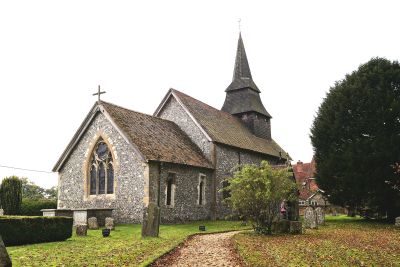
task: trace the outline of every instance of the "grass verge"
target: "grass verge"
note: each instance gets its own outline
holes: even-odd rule
[[[198,225],[206,225],[207,233],[221,232],[223,231],[248,229],[248,227],[241,226],[241,222],[227,221],[208,221],[176,225],[162,225],[160,228],[160,238],[141,238],[141,225],[117,225],[116,230],[111,232],[111,236],[107,238],[103,238],[100,230],[89,230],[87,237],[80,237],[75,235],[66,241],[20,246],[8,247],[7,249],[13,261],[13,266],[146,266],[160,256],[166,253],[181,243],[190,235],[198,233]]]
[[[395,229],[393,225],[365,221],[359,218],[350,218],[345,216],[327,217],[327,221],[325,226],[321,226],[316,230],[306,230],[304,234],[295,236],[291,235],[284,235],[262,236],[254,234],[250,232],[239,234],[234,237],[237,249],[245,262],[248,266],[400,266],[400,231]]]

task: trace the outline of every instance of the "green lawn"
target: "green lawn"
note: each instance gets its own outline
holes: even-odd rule
[[[351,218],[344,216],[339,216],[333,217],[327,216],[327,222],[325,226],[321,226],[316,230],[306,230],[305,234],[296,236],[290,235],[261,236],[248,232],[240,234],[235,236],[235,241],[238,249],[245,262],[250,266],[400,266],[400,230],[396,230],[393,225],[390,225],[365,221],[359,218]]]
[[[20,246],[8,247],[7,249],[13,261],[13,266],[145,266],[161,255],[170,250],[180,243],[188,236],[198,232],[198,225],[206,225],[207,230],[206,233],[233,230],[245,229],[240,222],[224,221],[210,221],[206,222],[197,222],[179,225],[164,225],[160,227],[160,238],[141,238],[141,225],[117,225],[116,230],[111,232],[111,236],[107,238],[103,238],[100,230],[92,230],[88,231],[88,236],[84,237],[75,236],[63,242],[57,242]]]

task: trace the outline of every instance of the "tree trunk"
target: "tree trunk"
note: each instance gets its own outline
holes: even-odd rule
[[[350,217],[355,217],[356,215],[356,211],[355,207],[350,207],[348,208],[348,212],[347,216]]]

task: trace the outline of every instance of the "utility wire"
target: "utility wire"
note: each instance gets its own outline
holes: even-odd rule
[[[54,173],[52,172],[39,170],[27,169],[23,168],[15,167],[0,165],[0,168],[5,168],[19,170],[34,172],[45,173]]]

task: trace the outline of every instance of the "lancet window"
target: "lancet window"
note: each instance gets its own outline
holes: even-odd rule
[[[90,195],[113,194],[114,192],[114,171],[113,160],[111,152],[104,140],[100,138],[96,144],[91,156],[90,163],[91,161],[89,173],[90,177],[89,186],[89,191]]]

